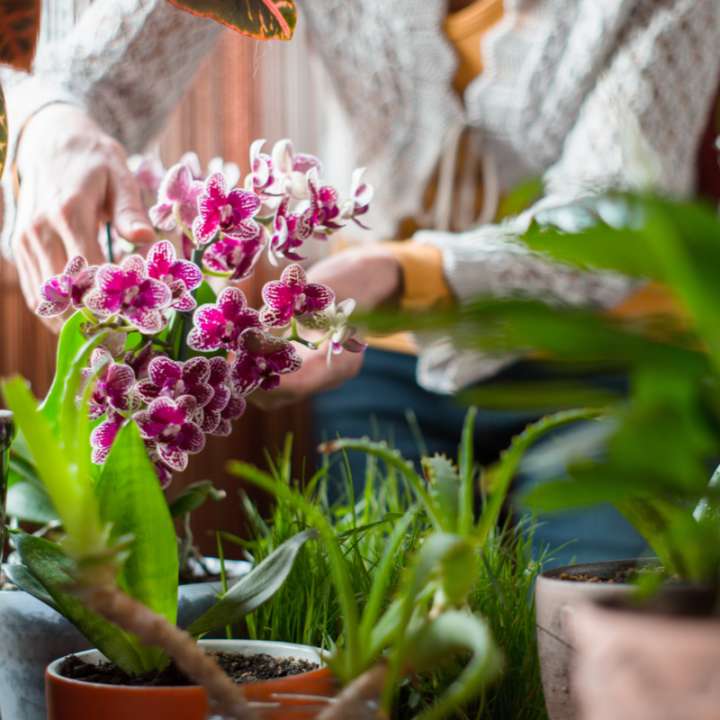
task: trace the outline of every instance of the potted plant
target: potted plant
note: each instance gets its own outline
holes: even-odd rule
[[[428,319],[394,319],[393,323],[448,328],[460,345],[497,351],[536,353],[563,370],[553,382],[485,388],[473,398],[500,406],[533,402],[544,408],[588,406],[597,410],[597,419],[541,450],[559,464],[558,482],[538,485],[523,500],[539,512],[613,503],[647,541],[657,560],[633,573],[647,596],[653,588],[656,600],[639,610],[632,605],[632,566],[562,569],[540,577],[537,596],[539,641],[549,708],[554,719],[575,717],[578,711],[568,693],[571,650],[578,641],[578,686],[583,717],[711,717],[715,710],[714,698],[683,678],[693,655],[710,667],[716,662],[717,630],[716,610],[720,557],[718,553],[717,491],[708,470],[716,460],[720,439],[717,385],[720,351],[715,309],[719,300],[714,270],[720,262],[717,245],[720,228],[715,211],[704,206],[645,195],[614,194],[589,199],[538,218],[523,240],[534,250],[570,264],[620,272],[635,278],[648,294],[669,291],[664,308],[653,315],[554,307],[521,299],[475,302]],[[630,380],[627,393],[585,384],[581,373],[568,377],[568,368],[624,372]],[[709,642],[708,650],[672,639],[682,637],[681,628]],[[632,682],[644,673],[657,679],[651,694]],[[601,607],[581,610],[580,600],[603,599]],[[577,638],[571,634],[567,619],[572,617]],[[619,658],[633,657],[630,667]],[[687,708],[674,714],[668,708]]]
[[[488,499],[480,515],[476,517],[475,494],[478,475],[472,456],[474,412],[468,415],[457,466],[442,456],[423,458],[423,478],[411,464],[385,444],[362,439],[342,439],[323,445],[323,452],[361,451],[381,462],[403,482],[417,502],[392,516],[392,532],[383,531],[381,551],[368,566],[358,560],[356,552],[343,552],[341,540],[320,504],[312,501],[312,494],[292,487],[282,475],[264,473],[245,463],[233,463],[230,469],[244,479],[273,494],[282,508],[294,507],[319,534],[328,558],[328,570],[335,584],[343,630],[328,663],[346,687],[322,718],[346,717],[350,707],[369,718],[367,705],[378,697],[386,714],[399,702],[398,693],[405,675],[426,676],[429,670],[439,675],[448,664],[453,670],[434,685],[434,696],[427,702],[415,692],[414,710],[406,707],[407,714],[421,718],[448,717],[482,697],[500,670],[500,654],[489,635],[487,622],[473,608],[478,576],[487,571],[487,551],[499,532],[498,521],[510,481],[527,447],[545,434],[588,415],[583,411],[566,413],[544,419],[517,438],[497,465],[485,470],[484,484]],[[394,495],[392,478],[388,488],[371,483],[366,496],[355,503],[350,489],[350,512],[360,533],[385,525],[390,518],[378,519],[366,512],[374,503],[375,490]],[[355,590],[355,577],[366,578],[361,589]],[[520,566],[516,572],[528,575],[528,566]]]
[[[40,315],[58,315],[74,308],[61,333],[55,379],[42,405],[37,409],[19,381],[6,384],[6,401],[15,411],[19,429],[18,458],[26,448],[51,506],[68,537],[80,529],[83,507],[72,499],[77,484],[89,484],[99,494],[100,512],[105,513],[104,499],[126,509],[117,516],[101,518],[103,525],[134,536],[132,551],[123,567],[139,574],[138,585],[120,584],[133,598],[174,622],[177,599],[178,552],[171,519],[160,489],[187,465],[188,455],[202,451],[207,434],[229,434],[232,422],[242,415],[250,392],[274,389],[283,374],[296,371],[302,363],[293,342],[318,351],[327,343],[329,363],[336,352],[362,350],[349,326],[338,327],[331,289],[308,283],[299,264],[287,265],[279,280],[267,283],[262,293],[266,304],[260,311],[249,307],[243,293],[231,284],[216,296],[205,276],[231,283],[249,276],[265,248],[274,259],[298,259],[302,244],[312,237],[322,239],[365,213],[372,191],[356,174],[351,198],[342,204],[335,189],[320,183],[317,158],[294,152],[288,140],[276,144],[272,157],[262,152],[262,143],[253,144],[245,189],[227,187],[221,172],[201,180],[187,159],[170,169],[158,187],[158,201],[149,211],[156,225],[184,246],[192,259],[183,258],[168,238],[153,244],[146,259],[134,254],[120,262],[90,268],[81,257],[71,260],[63,274],[46,281]],[[14,583],[36,597],[53,605],[122,668],[134,674],[166,662],[166,657],[127,646],[105,623],[100,634],[75,601],[61,590],[68,560],[59,545],[45,538],[19,534],[15,539],[19,562],[8,567]],[[155,516],[133,515],[129,503],[151,507],[141,495],[152,492],[163,501]],[[185,512],[210,492],[206,485],[175,501],[176,512]],[[163,576],[162,599],[144,596],[153,578]],[[92,544],[79,539],[77,553],[98,552],[102,535],[96,533]],[[59,469],[63,463],[70,480],[58,486]],[[147,468],[154,471],[155,490],[148,490]],[[46,463],[55,443],[55,470]],[[159,550],[158,532],[166,544],[165,555]],[[168,573],[175,575],[170,599]],[[303,337],[311,325],[315,339]],[[229,623],[203,627],[202,633]],[[197,621],[190,624],[190,632],[197,632]],[[72,502],[63,513],[58,506]],[[114,249],[109,237],[108,254]]]

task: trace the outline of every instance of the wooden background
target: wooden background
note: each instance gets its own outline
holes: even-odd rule
[[[189,93],[176,110],[160,140],[161,155],[167,166],[178,159],[185,151],[195,149],[203,163],[218,155],[239,163],[246,171],[249,142],[259,134],[261,98],[256,96],[260,83],[232,84],[233,93],[226,92],[226,77],[251,77],[259,72],[260,55],[256,44],[227,31],[206,64],[200,71]],[[260,464],[264,463],[263,450],[274,452],[281,446],[287,432],[292,431],[296,438],[296,458],[309,450],[309,416],[305,404],[266,414],[252,407],[237,424],[230,438],[209,438],[205,452],[192,458],[189,470],[178,476],[169,491],[171,495],[194,480],[210,479],[228,492],[228,498],[222,503],[210,503],[195,514],[193,525],[196,537],[205,552],[214,552],[214,530],[222,529],[241,534],[243,524],[237,500],[238,480],[226,475],[224,468],[228,458],[240,458]],[[30,380],[36,395],[41,396],[49,386],[54,368],[55,337],[25,306],[12,263],[0,259],[0,326],[2,330],[0,348],[0,377],[19,372]],[[248,294],[257,293],[257,281]]]

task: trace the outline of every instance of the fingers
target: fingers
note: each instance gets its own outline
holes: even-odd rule
[[[299,351],[303,359],[303,365],[297,372],[282,376],[279,387],[271,391],[257,391],[249,398],[252,403],[264,410],[274,410],[299,401],[314,394],[336,388],[357,375],[361,369],[364,358],[363,353],[354,353],[346,352],[333,356],[331,366],[327,365],[325,352],[321,350],[311,351],[301,347]]]
[[[155,234],[144,209],[141,199],[140,191],[134,178],[124,162],[114,164],[110,179],[110,205],[109,209],[113,224],[118,234],[134,244],[145,244],[151,242],[155,239]]]

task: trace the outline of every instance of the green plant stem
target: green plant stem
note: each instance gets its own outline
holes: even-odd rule
[[[227,594],[228,588],[227,576],[225,562],[224,549],[220,532],[216,530],[216,543],[219,561],[220,561],[220,571],[222,591],[223,595]],[[228,624],[225,629],[227,639],[232,639],[232,627]]]
[[[111,224],[108,222],[105,229],[106,251],[109,263],[115,263],[114,254],[112,233]]]

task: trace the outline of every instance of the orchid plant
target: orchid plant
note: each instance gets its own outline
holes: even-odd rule
[[[360,352],[364,349],[349,321],[354,304],[350,299],[337,304],[331,288],[309,281],[301,265],[303,245],[312,239],[323,241],[350,221],[362,226],[374,191],[356,170],[349,198],[341,200],[337,190],[321,181],[322,164],[315,156],[295,152],[289,140],[278,141],[270,154],[263,152],[264,140],[257,140],[250,148],[250,171],[241,183],[238,167],[215,160],[204,177],[197,156],[188,153],[165,173],[158,160],[144,159],[133,166],[154,226],[166,236],[151,246],[146,256],[134,253],[119,261],[91,267],[83,257],[71,258],[63,273],[44,282],[38,315],[51,318],[75,310],[80,315],[79,330],[87,338],[103,333],[104,339],[94,350],[83,374],[87,383],[94,382],[89,404],[90,419],[96,423],[91,436],[93,462],[102,466],[122,428],[134,419],[163,487],[169,483],[173,473],[185,470],[189,456],[203,450],[208,435],[230,435],[232,423],[242,416],[252,392],[277,388],[282,376],[299,370],[302,362],[295,345],[317,350],[326,345],[328,361],[341,351]],[[286,263],[278,280],[266,283],[262,290],[263,307],[253,309],[236,283],[251,276],[264,250],[273,264]],[[216,296],[209,281],[226,284]]]

